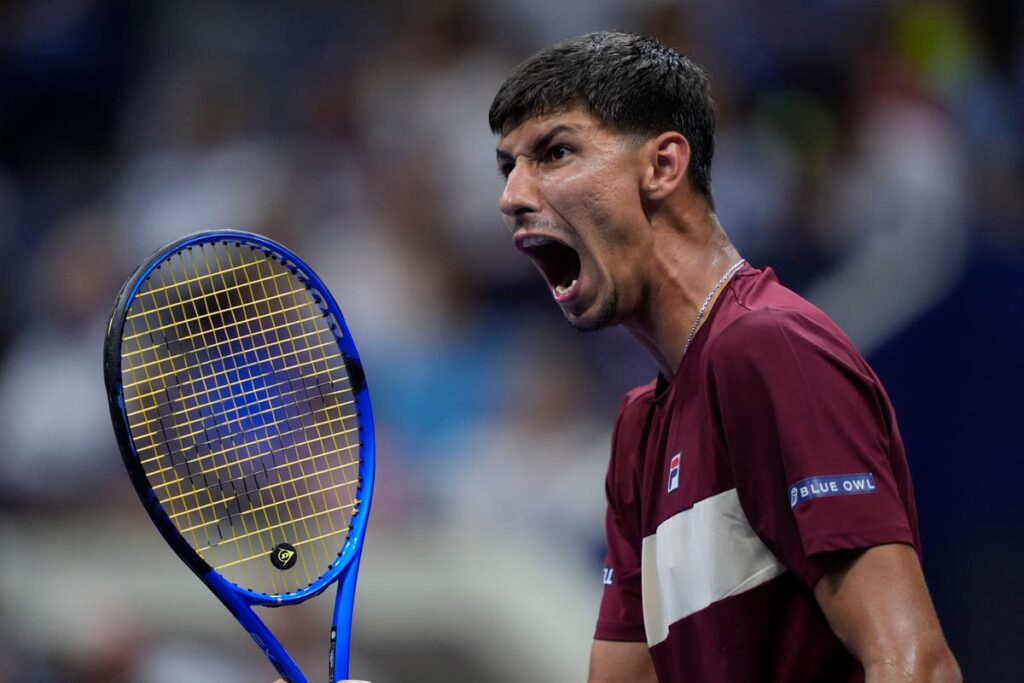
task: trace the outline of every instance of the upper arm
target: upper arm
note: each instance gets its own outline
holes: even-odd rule
[[[602,640],[594,640],[591,655],[588,683],[657,683],[657,678],[647,645],[642,642],[626,642]]]
[[[901,680],[944,681],[960,681],[960,672],[944,639],[926,587],[917,554],[910,546],[901,543],[876,546],[856,553],[835,565],[814,585],[814,595],[837,636],[864,667],[869,681]]]
[[[746,315],[721,334],[709,362],[709,379],[733,478],[748,520],[776,557],[809,588],[830,568],[830,554],[890,543],[917,544],[916,519],[909,473],[891,406],[876,377],[834,329],[795,314],[765,310]]]

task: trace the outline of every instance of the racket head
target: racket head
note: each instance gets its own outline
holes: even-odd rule
[[[251,604],[277,605],[300,602],[321,592],[359,558],[371,504],[375,457],[372,407],[358,351],[338,305],[318,276],[290,250],[263,236],[241,231],[205,231],[182,238],[153,253],[123,284],[108,323],[104,352],[104,375],[113,425],[130,480],[156,526],[181,559],[217,593],[229,589]]]

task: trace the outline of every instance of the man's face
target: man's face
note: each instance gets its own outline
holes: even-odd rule
[[[580,330],[592,330],[620,322],[639,302],[641,291],[642,256],[650,233],[642,229],[644,218],[639,187],[644,167],[640,144],[608,129],[582,109],[576,108],[532,118],[502,136],[497,149],[498,166],[506,181],[498,204],[518,248],[532,258],[569,322]]]

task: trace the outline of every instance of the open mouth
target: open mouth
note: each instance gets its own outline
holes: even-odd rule
[[[572,295],[578,283],[581,267],[579,254],[571,247],[550,237],[538,235],[529,235],[517,241],[518,248],[529,256],[539,267],[557,299],[561,300]]]

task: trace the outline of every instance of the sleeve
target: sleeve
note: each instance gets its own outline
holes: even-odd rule
[[[613,436],[612,454],[606,479],[607,510],[606,515],[606,531],[607,551],[603,573],[603,592],[594,638],[601,640],[626,641],[647,641],[643,619],[641,585],[641,548],[640,509],[635,475],[636,449],[640,444],[631,444],[623,424],[623,416],[628,407],[628,396],[620,409]]]
[[[837,551],[860,549],[892,542],[915,544],[905,501],[901,497],[892,457],[903,457],[902,446],[894,448],[893,440],[898,438],[888,400],[870,369],[840,332],[794,313],[759,309],[740,318],[720,336],[709,365],[717,414],[741,504],[752,526],[780,561],[810,588],[824,574]]]

